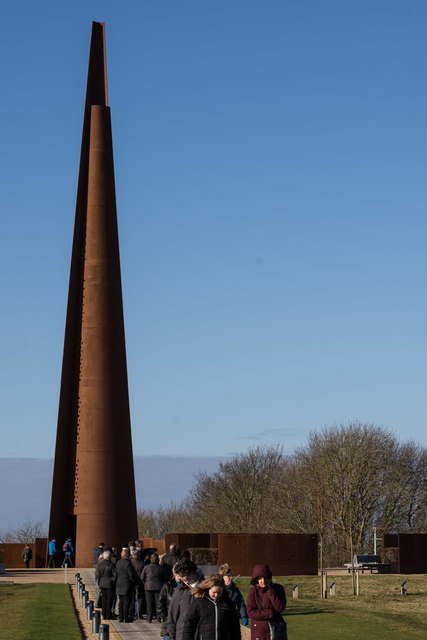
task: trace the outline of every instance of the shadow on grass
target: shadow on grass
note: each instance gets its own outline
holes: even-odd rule
[[[331,614],[335,613],[335,610],[319,608],[310,606],[302,607],[294,606],[290,609],[286,609],[284,613],[286,619],[292,616],[312,615],[325,614]]]
[[[310,611],[304,610],[306,611],[301,611],[289,613],[289,612],[285,614],[285,617],[288,618],[292,616],[296,616],[311,615],[316,614],[314,615],[327,613],[332,614],[330,613],[336,613],[332,611],[328,611],[314,610]]]
[[[82,639],[83,640],[87,640],[88,636],[79,616],[77,609],[78,604],[78,600],[75,598],[72,590],[71,585],[68,585],[69,589],[69,593],[74,612],[81,635]]]

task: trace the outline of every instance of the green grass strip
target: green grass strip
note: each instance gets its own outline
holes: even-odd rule
[[[74,609],[68,585],[62,584],[17,584],[12,586],[0,586],[0,637],[4,640],[81,640],[81,635]]]
[[[308,640],[401,640],[419,640],[426,637],[425,613],[427,602],[427,581],[425,576],[411,576],[407,585],[410,594],[404,597],[399,593],[402,576],[386,575],[361,576],[361,596],[353,596],[351,576],[343,575],[335,578],[329,578],[328,583],[336,579],[337,595],[324,600],[320,599],[320,578],[316,576],[299,576],[277,578],[276,581],[282,583],[286,591],[288,602],[284,615],[287,624],[289,639]],[[250,586],[248,578],[239,578],[236,584],[240,588],[245,600]],[[299,599],[292,599],[292,585],[299,583]]]

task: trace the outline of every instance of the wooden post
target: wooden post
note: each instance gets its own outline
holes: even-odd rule
[[[361,570],[357,569],[356,578],[356,595],[359,596],[360,594],[360,571]]]
[[[321,574],[321,599],[327,599],[327,571],[322,571]]]

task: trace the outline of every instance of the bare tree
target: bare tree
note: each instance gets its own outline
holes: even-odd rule
[[[172,502],[166,506],[161,505],[156,508],[142,509],[138,509],[138,529],[140,537],[150,537],[154,539],[162,539],[167,533],[175,531],[178,532],[190,532],[195,530],[191,525],[192,521],[191,514],[192,509],[191,505],[188,501],[184,501],[178,504]]]
[[[378,528],[379,533],[404,532],[412,533],[426,531],[427,461],[427,450],[413,442],[409,442],[396,446],[393,458],[388,468],[388,472],[384,480],[384,484],[375,523]]]
[[[258,446],[243,454],[238,454],[228,461],[219,463],[219,470],[212,474],[200,473],[190,494],[194,517],[199,531],[226,532],[250,532],[254,533],[276,531],[279,516],[277,505],[278,489],[280,485],[281,467],[283,460],[282,448],[275,446]]]
[[[338,536],[344,539],[347,552],[350,556],[365,551],[368,529],[372,526],[380,506],[384,487],[398,444],[394,436],[383,428],[372,425],[356,423],[336,427],[326,428],[319,432],[311,434],[307,446],[298,450],[295,455],[302,475],[302,482],[307,498],[310,502],[318,530],[332,540]]]
[[[34,521],[28,520],[14,529],[4,530],[0,531],[0,543],[34,543],[36,538],[42,538],[47,537],[47,532],[44,521]]]
[[[372,527],[377,527],[377,534],[396,532],[421,532],[427,530],[426,449],[411,442],[400,444],[392,433],[377,425],[354,423],[326,428],[310,435],[307,445],[299,449],[291,456],[285,457],[281,446],[258,446],[219,464],[218,470],[212,474],[202,473],[198,475],[187,499],[183,503],[139,511],[140,535],[161,539],[168,532],[188,532],[273,533],[278,532],[319,533],[320,566],[338,566],[357,553],[370,551]]]

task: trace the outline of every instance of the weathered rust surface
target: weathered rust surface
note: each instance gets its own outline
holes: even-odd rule
[[[384,562],[389,562],[392,564],[391,571],[401,573],[427,573],[427,533],[400,533],[398,534],[384,534],[383,541],[384,553],[382,558]]]
[[[318,567],[318,543],[316,534],[218,534],[218,564],[220,565],[226,562],[232,567],[234,574],[239,574],[250,577],[254,565],[261,563],[267,563],[271,568],[273,575],[279,576],[288,575],[317,575]]]
[[[413,534],[398,534],[398,569],[399,573],[407,573],[411,574],[422,573],[427,573],[427,533],[415,533]]]
[[[6,564],[6,569],[24,567],[24,562],[22,558],[22,554],[25,547],[25,543],[1,543],[0,546],[0,560]],[[33,553],[33,557],[29,564],[29,568],[40,568],[45,567],[46,561],[46,556],[47,538],[36,538],[35,543],[30,543]],[[1,558],[3,554],[3,561]]]
[[[56,536],[58,548],[69,535],[75,544],[77,566],[90,567],[93,563],[93,549],[101,541],[119,548],[137,535],[137,520],[129,404],[117,221],[110,110],[108,106],[106,74],[104,23],[93,23],[90,53],[80,161],[63,360],[49,530],[49,538]]]
[[[165,535],[165,549],[173,542],[177,543],[181,551],[187,548],[218,548],[218,566],[226,562],[232,567],[234,575],[250,576],[255,564],[268,563],[275,576],[292,575],[317,575],[318,569],[318,538],[316,534],[197,534],[175,533]]]
[[[165,547],[167,551],[171,543],[176,543],[179,549],[182,553],[185,549],[196,547],[201,548],[210,548],[210,534],[202,533],[173,533],[165,535]]]

